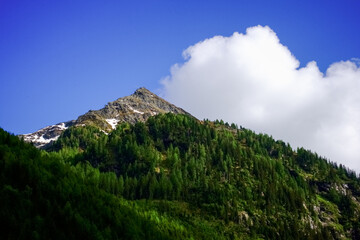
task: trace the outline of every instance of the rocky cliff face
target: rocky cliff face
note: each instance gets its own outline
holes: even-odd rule
[[[150,117],[158,114],[171,112],[177,114],[183,114],[190,115],[190,114],[154,94],[145,88],[138,88],[132,95],[121,98],[109,103],[103,108],[99,110],[91,110],[83,115],[79,116],[77,120],[69,121],[46,127],[36,132],[24,135],[20,135],[25,141],[33,143],[37,148],[45,148],[59,137],[64,130],[71,126],[80,126],[91,125],[99,127],[102,131],[109,132],[116,127],[118,123],[127,122],[132,124],[140,121],[144,122]]]
[[[19,137],[23,138],[26,142],[30,142],[34,144],[34,146],[38,147],[39,148],[43,147],[58,139],[62,132],[68,128],[69,127],[75,124],[75,121],[69,121],[67,122],[59,123],[54,125],[48,126],[37,131],[33,133],[23,135],[19,135]]]
[[[126,97],[120,98],[115,101],[109,103],[102,109],[94,111],[90,111],[76,119],[76,124],[94,124],[103,129],[104,130],[109,130],[115,128],[118,123],[122,122],[135,123],[139,121],[146,121],[151,116],[161,113],[165,113],[169,112],[177,114],[188,114],[188,113],[172,104],[159,97],[145,88],[139,88],[131,95]]]

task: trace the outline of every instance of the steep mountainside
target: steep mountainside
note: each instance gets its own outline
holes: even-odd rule
[[[90,111],[76,120],[47,127],[33,135],[24,135],[23,140],[33,139],[39,149],[0,129],[0,222],[4,230],[0,232],[0,239],[277,239],[327,239],[360,239],[360,179],[356,173],[342,165],[338,165],[303,148],[292,149],[290,145],[265,134],[256,134],[250,130],[220,121],[201,121],[141,87],[133,95],[119,99],[96,111]]]
[[[303,149],[292,150],[289,145],[263,134],[256,134],[249,130],[221,122],[199,121],[187,115],[166,113],[151,117],[145,122],[119,124],[116,129],[107,134],[95,126],[74,126],[66,129],[48,151],[41,151],[0,129],[0,218],[4,231],[0,231],[0,239],[186,239],[360,239],[360,180],[353,171],[329,162],[315,154]]]
[[[103,108],[99,110],[91,110],[83,115],[79,116],[77,120],[69,121],[46,127],[30,134],[20,135],[26,142],[32,142],[37,148],[46,148],[58,138],[64,130],[71,126],[83,126],[87,125],[91,126],[95,126],[106,132],[109,132],[116,127],[119,123],[126,122],[133,124],[140,121],[144,122],[151,116],[157,115],[157,114],[170,112],[176,114],[183,114],[190,115],[190,114],[154,94],[145,88],[138,88],[132,95],[121,98],[109,103]]]

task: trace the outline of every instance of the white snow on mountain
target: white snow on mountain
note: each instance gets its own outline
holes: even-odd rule
[[[114,119],[104,119],[111,125],[112,129],[115,129],[119,121],[120,120]]]
[[[140,111],[139,111],[135,109],[130,106],[129,105],[130,110],[131,110],[136,113],[143,114],[145,113]]]
[[[41,147],[49,143],[57,140],[61,134],[61,132],[62,132],[68,128],[65,123],[60,123],[54,125],[48,126],[39,130],[36,132],[22,135],[24,141],[34,143],[35,146],[40,147]]]

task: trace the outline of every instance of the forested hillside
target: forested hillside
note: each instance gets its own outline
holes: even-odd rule
[[[256,134],[249,130],[222,122],[199,121],[191,116],[167,113],[151,117],[144,123],[140,122],[133,124],[123,123],[108,134],[93,126],[71,127],[64,131],[60,137],[47,151],[39,150],[2,130],[0,134],[0,219],[3,229],[0,234],[1,239],[183,239],[360,239],[360,180],[353,171],[329,162],[316,154],[301,148],[295,150],[282,141],[277,141],[265,134]]]

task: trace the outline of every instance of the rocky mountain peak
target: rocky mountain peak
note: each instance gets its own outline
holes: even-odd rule
[[[119,122],[127,122],[133,124],[140,121],[142,122],[146,121],[150,117],[162,113],[171,112],[177,114],[185,114],[190,115],[190,114],[161,98],[147,89],[142,87],[136,90],[132,95],[120,98],[112,102],[110,102],[103,108],[99,110],[89,112],[81,116],[76,120],[76,124],[95,125],[106,131],[113,129]]]
[[[140,87],[131,95],[120,98],[112,102],[109,102],[104,108],[97,110],[91,110],[80,116],[75,120],[65,122],[43,128],[36,132],[24,135],[20,135],[25,141],[32,142],[39,148],[45,148],[58,138],[62,132],[71,126],[83,126],[90,125],[95,126],[107,133],[113,130],[120,123],[125,122],[133,124],[137,122],[145,122],[150,117],[158,114],[170,112],[176,114],[183,114],[190,115],[189,113],[161,98],[144,87]]]
[[[144,87],[141,87],[137,89],[133,94],[133,95],[138,96],[147,96],[145,95],[149,96],[153,95],[153,93]]]

